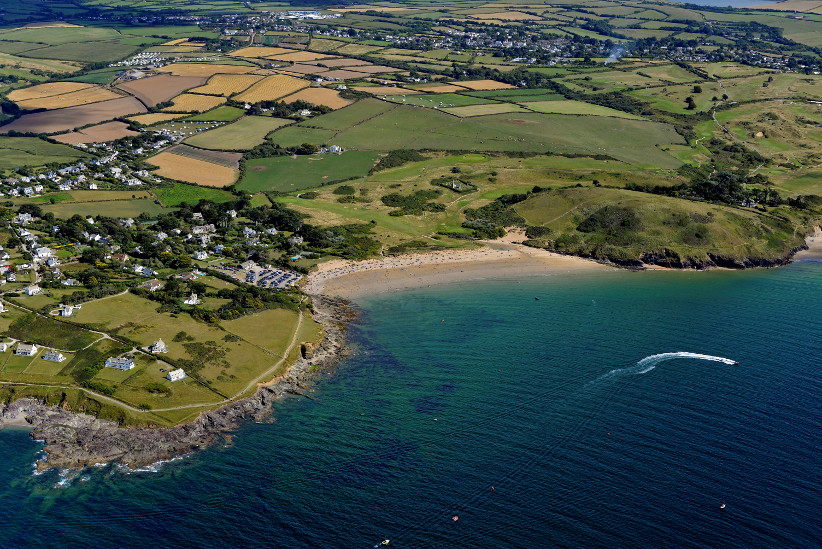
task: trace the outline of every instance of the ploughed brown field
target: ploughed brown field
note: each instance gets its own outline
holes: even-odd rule
[[[159,103],[167,101],[178,95],[185,90],[205,84],[207,77],[203,76],[176,76],[169,74],[162,74],[120,84],[118,88],[137,97],[140,101],[148,107],[152,107]]]
[[[147,110],[143,104],[134,97],[122,97],[122,98],[91,104],[29,114],[23,116],[7,125],[0,127],[0,135],[13,130],[21,132],[46,133],[54,133],[67,130],[72,130],[79,127],[106,121],[131,114],[145,113]]]
[[[127,124],[117,121],[112,121],[65,134],[55,136],[54,139],[63,143],[74,145],[82,143],[94,143],[105,142],[119,139],[123,137],[140,135],[139,133],[129,130]]]

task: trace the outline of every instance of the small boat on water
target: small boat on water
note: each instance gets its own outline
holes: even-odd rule
[[[383,540],[380,544],[382,546],[386,546],[390,545],[390,540],[386,539],[387,540]]]
[[[725,502],[724,502],[720,505],[720,509],[724,509],[726,506]]]
[[[739,365],[739,362],[738,361],[734,361],[733,360],[732,365]]]

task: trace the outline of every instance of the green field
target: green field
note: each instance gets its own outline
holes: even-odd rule
[[[88,63],[103,63],[116,61],[127,57],[140,49],[136,46],[114,42],[90,42],[61,44],[24,52],[23,56],[38,59],[50,59],[68,61],[78,61]]]
[[[185,121],[206,121],[229,122],[233,122],[241,117],[246,113],[243,109],[227,106],[219,106],[209,111],[182,119]]]
[[[630,120],[599,116],[574,116],[532,113],[503,114],[457,119],[436,110],[400,106],[348,128],[338,127],[337,131],[308,129],[305,125],[322,123],[322,117],[277,131],[271,136],[274,141],[282,145],[295,145],[303,142],[332,143],[350,149],[382,151],[405,148],[415,149],[504,151],[545,153],[608,154],[618,159],[643,165],[673,168],[679,165],[679,161],[659,149],[659,145],[682,143],[682,138],[668,125],[638,120]],[[623,139],[624,134],[634,136],[630,141]]]
[[[106,215],[113,217],[136,217],[145,212],[150,216],[155,216],[164,211],[163,207],[150,199],[135,199],[133,200],[119,200],[108,202],[102,207],[100,202],[65,202],[54,204],[47,204],[42,206],[43,211],[52,213],[57,217],[66,219],[78,214],[84,217],[98,215],[101,211],[101,207],[105,208]]]
[[[536,112],[547,113],[577,115],[606,116],[638,120],[644,120],[641,117],[613,109],[580,101],[566,100],[552,100],[548,101],[524,102],[521,104],[528,109]]]
[[[63,350],[74,351],[82,349],[101,337],[101,336],[66,323],[32,314],[27,314],[17,319],[9,328],[8,333],[10,337],[25,341],[29,341]]]
[[[394,103],[399,103],[405,105],[426,107],[429,108],[437,108],[456,107],[494,103],[494,101],[489,99],[453,93],[445,93],[441,94],[416,94],[405,96],[386,96],[384,100]]]
[[[213,150],[221,150],[238,151],[250,149],[263,142],[266,136],[280,127],[293,123],[293,120],[259,116],[246,116],[236,122],[208,131],[196,134],[185,141],[189,145],[196,147]]]
[[[219,189],[178,183],[171,187],[162,187],[156,188],[151,191],[165,206],[177,206],[184,202],[194,204],[203,199],[215,202],[225,202],[231,200],[233,197],[230,192]]]
[[[89,155],[68,145],[50,143],[35,137],[12,137],[0,136],[0,170],[8,170],[25,166],[42,166],[48,163],[57,162],[69,162],[82,159],[88,159]]]
[[[328,183],[366,175],[378,158],[377,153],[365,151],[348,151],[341,154],[328,154],[292,157],[286,156],[249,160],[246,164],[246,175],[238,185],[238,189],[254,193],[264,191],[292,192],[320,186]]]

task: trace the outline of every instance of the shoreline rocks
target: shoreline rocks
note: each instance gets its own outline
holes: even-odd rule
[[[27,398],[17,400],[0,407],[0,426],[6,423],[19,425],[21,415],[32,428],[31,437],[45,444],[46,460],[37,462],[38,471],[54,468],[71,469],[115,461],[132,469],[171,459],[209,446],[238,428],[241,421],[247,419],[262,421],[271,414],[273,401],[288,394],[303,395],[311,379],[347,355],[345,330],[347,322],[356,317],[348,301],[322,296],[314,296],[314,317],[325,329],[325,338],[311,350],[310,356],[302,356],[279,378],[269,385],[259,387],[254,395],[202,413],[192,422],[171,427],[157,428],[138,428],[122,427],[114,422],[48,405],[36,400]]]

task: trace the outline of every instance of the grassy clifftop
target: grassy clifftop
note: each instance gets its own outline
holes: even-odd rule
[[[584,187],[550,190],[534,194],[511,207],[523,218],[528,228],[529,244],[571,254],[606,259],[625,264],[654,263],[680,267],[699,267],[714,264],[724,266],[764,266],[782,263],[794,249],[803,245],[803,238],[812,221],[811,216],[778,208],[763,212],[757,210],[690,201],[626,190]]]

